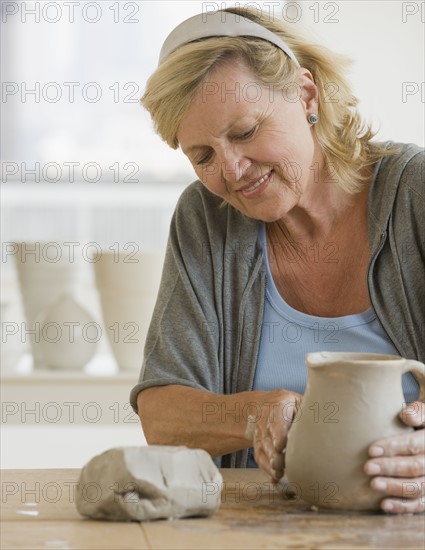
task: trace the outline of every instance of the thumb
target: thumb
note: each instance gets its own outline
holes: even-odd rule
[[[400,417],[403,422],[408,425],[416,428],[425,426],[425,403],[416,401],[408,404],[404,404],[401,412]]]

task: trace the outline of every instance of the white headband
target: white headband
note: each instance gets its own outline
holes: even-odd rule
[[[259,38],[272,43],[285,52],[287,56],[291,59],[297,68],[301,67],[298,60],[290,48],[280,37],[261,25],[249,19],[230,12],[217,11],[206,13],[198,14],[184,21],[175,28],[167,37],[161,49],[159,59],[159,64],[172,52],[181,46],[196,40],[204,38],[222,36],[236,37],[239,36],[247,36]]]

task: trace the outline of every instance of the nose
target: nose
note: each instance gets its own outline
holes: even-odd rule
[[[232,145],[228,145],[220,154],[220,170],[224,182],[228,182],[234,184],[239,182],[244,176],[251,163],[251,161],[244,153],[242,148]]]

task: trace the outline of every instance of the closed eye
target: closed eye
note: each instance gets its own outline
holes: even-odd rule
[[[198,159],[194,159],[194,164],[199,165],[205,164],[209,162],[211,160],[212,156],[212,152],[209,152],[207,153]]]
[[[246,132],[240,134],[233,137],[232,140],[240,141],[244,141],[249,139],[254,136],[258,128],[258,125],[256,125]],[[193,163],[197,165],[201,165],[206,164],[211,161],[213,155],[213,151],[209,151],[209,152],[202,156],[198,159],[193,159]]]
[[[235,138],[235,139],[243,141],[244,140],[246,140],[250,138],[255,134],[258,127],[259,126],[255,126],[248,131],[241,134]]]

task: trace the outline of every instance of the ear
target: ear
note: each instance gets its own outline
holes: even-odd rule
[[[313,76],[309,70],[302,67],[298,69],[297,82],[301,89],[301,95],[300,100],[304,107],[306,113],[317,112],[318,96],[318,90],[314,80]]]

